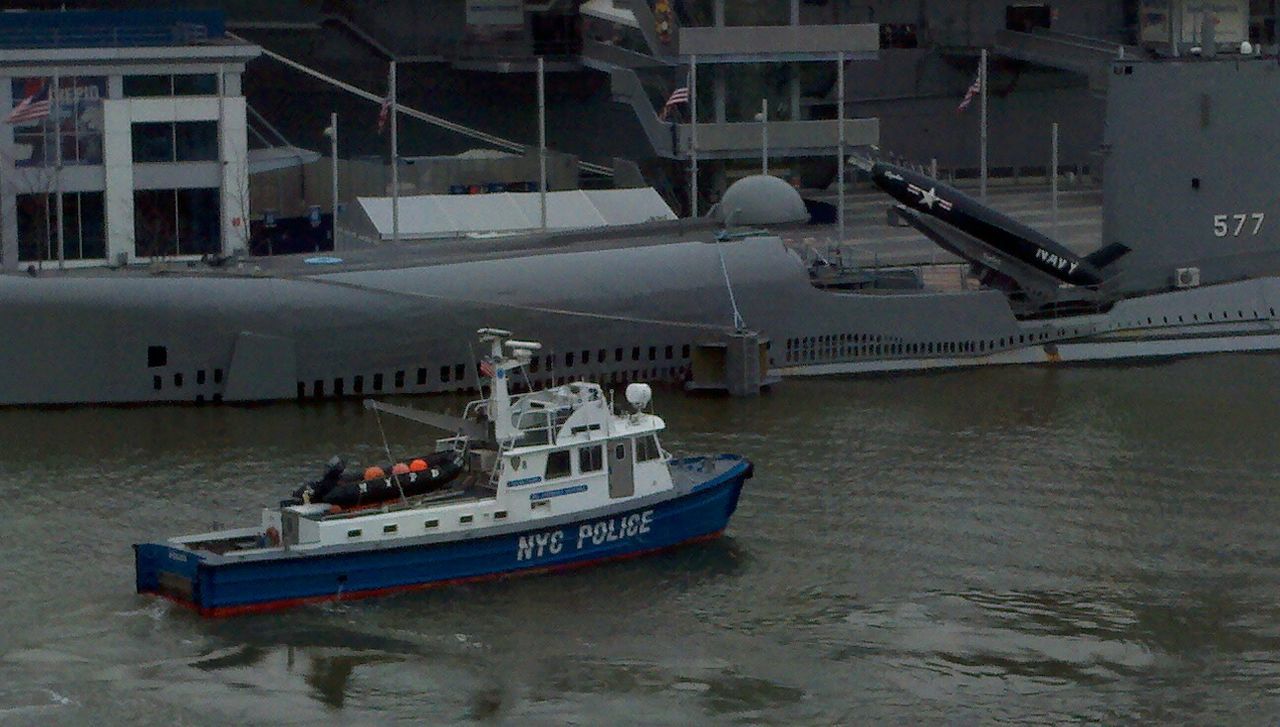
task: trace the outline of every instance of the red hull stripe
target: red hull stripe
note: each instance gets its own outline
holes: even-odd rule
[[[523,569],[469,577],[348,592],[339,594],[285,599],[244,605],[200,608],[192,602],[180,599],[169,593],[151,592],[198,613],[203,617],[220,618],[256,613],[263,613],[282,610],[313,603],[344,600],[352,600],[389,595],[396,593],[503,579],[513,577],[571,571],[608,562],[618,562],[671,550],[691,544],[713,540],[721,536],[725,531],[721,530],[670,545],[613,556],[573,563],[536,568]]]

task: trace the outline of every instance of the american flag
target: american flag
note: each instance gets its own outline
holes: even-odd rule
[[[479,370],[481,375],[487,378],[495,378],[496,373],[495,369],[491,363],[487,361],[481,361],[479,365]]]
[[[660,118],[665,120],[670,112],[676,105],[688,103],[690,98],[689,87],[677,87],[672,93],[666,102],[660,114]]]
[[[972,101],[982,90],[982,74],[980,70],[972,85],[968,89],[964,98],[957,108],[957,113],[965,111]]]
[[[23,92],[24,97],[5,118],[5,122],[11,124],[18,124],[38,120],[49,116],[51,108],[51,102],[48,86],[45,79],[35,78],[26,80]]]

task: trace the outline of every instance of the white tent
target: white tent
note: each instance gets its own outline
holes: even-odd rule
[[[501,193],[470,195],[424,195],[402,196],[399,201],[399,225],[401,239],[422,239],[523,232],[539,229],[541,225],[540,195],[536,193]],[[566,230],[637,224],[655,220],[673,220],[677,217],[653,188],[548,192],[547,197],[547,228],[553,230]],[[361,197],[356,200],[360,210],[382,240],[392,239],[392,200],[388,197]]]

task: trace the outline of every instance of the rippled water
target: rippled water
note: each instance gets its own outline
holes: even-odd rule
[[[1204,358],[1142,367],[1006,368],[918,377],[787,382],[760,400],[693,399],[660,390],[656,403],[672,430],[663,443],[674,452],[738,451],[758,463],[726,539],[664,555],[567,574],[457,587],[223,621],[206,621],[163,601],[134,595],[131,542],[256,520],[258,509],[312,475],[333,452],[378,460],[378,428],[357,404],[0,411],[0,523],[0,723],[351,723],[489,721],[612,723],[1094,722],[1275,723],[1280,711],[1280,356]],[[387,435],[405,447],[424,441],[421,430],[392,425]],[[417,401],[418,406],[458,408],[458,399]]]

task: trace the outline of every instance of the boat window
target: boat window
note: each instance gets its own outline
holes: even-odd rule
[[[471,523],[474,519],[472,515],[462,515],[459,520],[460,524],[467,524]]]
[[[381,391],[383,387],[383,375],[380,373],[376,373],[373,378],[373,387],[375,391]]]
[[[597,363],[605,363],[607,358],[607,351],[604,349],[599,349],[597,355]]]
[[[660,458],[660,453],[656,438],[653,434],[636,439],[636,443],[637,461],[647,461]]]
[[[424,528],[429,529],[438,527],[439,523],[438,519],[431,519],[424,522]]]
[[[416,379],[417,385],[422,386],[426,384],[427,380],[427,369],[423,368],[417,368],[417,374]]]
[[[505,519],[508,513],[504,510],[501,510],[494,512],[493,517],[496,520]]]
[[[579,448],[579,470],[581,473],[594,472],[603,469],[603,460],[602,447],[598,445],[595,446]]]
[[[465,376],[466,372],[466,364],[460,364],[455,364],[454,369],[454,378],[459,381],[463,380]]]
[[[648,353],[648,360],[652,361],[656,360],[656,352],[657,350],[655,346],[650,346]]]
[[[559,450],[548,453],[544,478],[548,480],[566,477],[571,474],[571,462],[569,450]]]
[[[394,376],[395,388],[403,388],[405,384],[405,371],[397,371]]]
[[[566,367],[573,367],[574,365],[575,355],[572,351],[565,354],[565,361]]]
[[[681,350],[681,358],[686,359],[690,357],[690,344],[683,344]]]
[[[364,385],[364,377],[361,375],[356,375],[353,379],[353,386],[354,392],[358,394],[363,393]]]
[[[391,524],[383,526],[383,534],[391,534],[397,532],[399,526],[395,524]]]
[[[615,361],[620,363],[623,359],[623,348],[615,348]]]
[[[632,355],[631,357],[633,361],[638,361],[640,358],[640,347],[633,347],[632,351]]]
[[[352,529],[347,531],[347,537],[352,538],[360,537],[362,534],[362,529]]]

